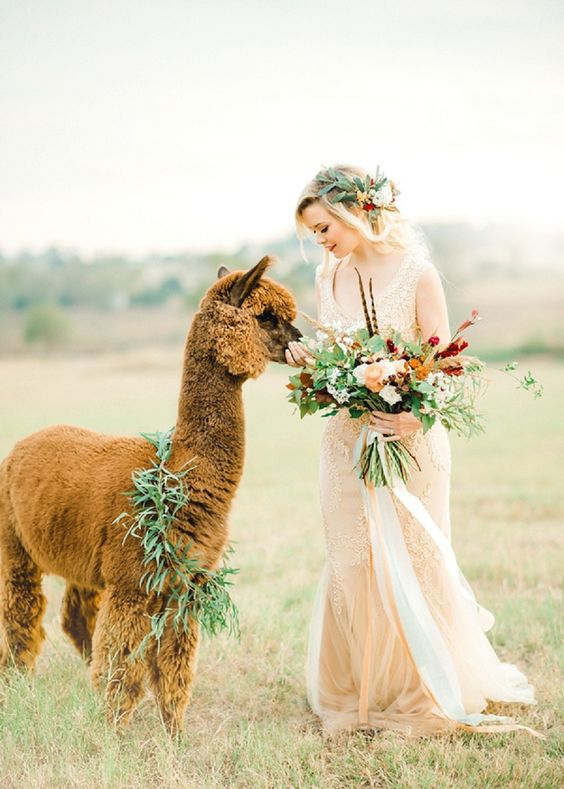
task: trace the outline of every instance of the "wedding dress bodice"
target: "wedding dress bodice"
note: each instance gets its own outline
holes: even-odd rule
[[[399,268],[392,279],[382,292],[374,294],[379,331],[385,337],[398,330],[406,341],[413,341],[419,334],[416,317],[416,289],[419,278],[424,271],[433,266],[424,249],[417,248],[405,253]],[[316,285],[319,302],[319,319],[321,323],[344,329],[358,328],[365,325],[362,313],[354,317],[347,314],[335,300],[334,291],[335,274],[340,262],[334,258],[327,263],[319,265],[316,271]]]

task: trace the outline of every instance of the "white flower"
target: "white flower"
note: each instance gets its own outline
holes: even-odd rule
[[[380,189],[376,193],[373,200],[374,204],[378,207],[386,207],[390,205],[393,200],[393,194],[391,186],[387,183]]]
[[[330,384],[327,384],[327,390],[332,396],[339,404],[344,404],[348,402],[350,398],[349,393],[345,390],[340,390],[336,388]]]
[[[333,367],[328,377],[330,383],[334,385],[337,381],[339,374],[339,370],[337,367]]]
[[[316,333],[315,338],[317,342],[312,341],[313,349],[319,352],[324,350],[327,347],[329,339],[329,335],[325,332],[321,330],[317,330]]]
[[[433,386],[434,390],[432,396],[437,405],[438,408],[443,407],[450,399],[452,395],[451,381],[445,373],[439,371],[435,373],[430,373],[427,379]]]
[[[450,398],[450,391],[446,388],[443,387],[435,391],[434,396],[435,401],[438,407],[444,406]]]
[[[396,388],[390,384],[388,384],[380,390],[379,395],[383,399],[389,404],[392,405],[396,403],[401,401],[401,396]]]
[[[365,381],[365,377],[367,368],[368,368],[368,364],[363,363],[354,368],[353,373],[356,379],[360,385],[364,385]]]
[[[441,408],[445,405],[447,401],[447,397],[443,394],[439,395],[441,396],[436,396],[435,400],[437,404],[437,408]]]
[[[382,377],[384,380],[395,375],[399,372],[404,370],[405,366],[404,360],[396,361],[385,359],[383,359],[377,362],[377,363],[382,371]]]
[[[435,386],[442,386],[446,381],[447,377],[441,370],[436,372],[431,372],[427,377],[427,382]]]

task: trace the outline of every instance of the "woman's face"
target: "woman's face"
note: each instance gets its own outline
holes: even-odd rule
[[[361,234],[356,230],[346,225],[327,211],[321,204],[316,202],[306,207],[302,213],[302,219],[306,227],[312,232],[317,243],[323,246],[338,258],[343,258],[355,250],[358,245],[363,241]]]

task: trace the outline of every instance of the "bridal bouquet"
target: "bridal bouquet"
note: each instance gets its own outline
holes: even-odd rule
[[[483,362],[462,352],[469,346],[461,334],[480,318],[475,309],[470,319],[463,321],[447,345],[440,346],[438,337],[412,342],[405,341],[398,332],[386,339],[375,332],[375,313],[370,318],[362,292],[367,327],[349,331],[340,331],[314,322],[318,329],[316,339],[302,339],[310,357],[303,370],[290,378],[288,399],[298,406],[301,417],[322,410],[324,416],[332,416],[346,408],[353,419],[375,410],[391,413],[410,411],[420,420],[425,433],[439,420],[447,429],[468,437],[483,430],[482,417],[476,407],[476,399],[484,387]],[[378,487],[392,484],[395,477],[407,482],[411,467],[418,462],[400,440],[379,443],[377,431],[373,431],[358,457],[357,470],[361,479]],[[529,372],[519,383],[522,388],[532,389],[537,397],[543,391]],[[509,373],[516,368],[514,362],[503,369]]]

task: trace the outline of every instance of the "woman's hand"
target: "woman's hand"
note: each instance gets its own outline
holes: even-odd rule
[[[394,414],[378,411],[372,411],[370,418],[370,426],[379,431],[383,436],[383,441],[385,442],[402,439],[412,434],[423,427],[421,421],[410,412],[402,412],[398,414]]]
[[[313,364],[314,361],[303,344],[296,342],[290,342],[287,349],[285,351],[285,355],[287,364],[293,367],[302,367],[308,364]]]

